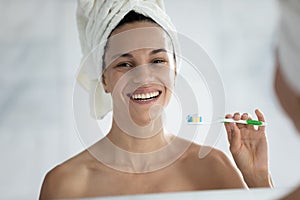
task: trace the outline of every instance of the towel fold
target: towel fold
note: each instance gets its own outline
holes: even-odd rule
[[[107,40],[110,34],[127,13],[134,11],[152,19],[164,29],[169,35],[173,44],[174,51],[176,56],[176,60],[179,61],[179,44],[175,28],[170,19],[166,14],[165,11],[163,0],[78,0],[77,16],[77,23],[82,51],[83,56],[81,62],[79,73],[76,80],[90,93],[90,113],[93,118],[98,119],[102,119],[106,114],[112,110],[112,102],[111,95],[106,93],[104,91],[101,79],[102,71],[102,58]]]

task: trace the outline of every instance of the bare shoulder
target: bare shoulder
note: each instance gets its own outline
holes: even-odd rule
[[[194,143],[192,143],[185,155],[186,159],[191,160],[189,161],[197,165],[205,166],[209,166],[209,169],[214,170],[218,170],[224,168],[231,168],[232,164],[228,157],[227,158],[226,154],[219,150],[212,147],[199,145]]]
[[[40,199],[48,199],[68,197],[75,197],[79,196],[83,191],[85,187],[84,185],[89,176],[90,167],[91,169],[94,165],[98,164],[92,160],[94,160],[90,155],[87,150],[86,150],[81,153],[59,165],[54,168],[47,173],[44,179],[40,195]]]
[[[207,186],[209,189],[211,184],[212,189],[239,188],[244,188],[245,184],[241,176],[236,168],[227,156],[226,154],[219,150],[212,147],[206,146],[202,146],[194,143],[193,142],[184,157],[184,162],[188,165],[189,171],[197,180],[202,181],[205,179],[208,184]]]
[[[231,161],[229,159],[226,154],[219,150],[215,148],[209,146],[205,146],[194,143],[191,143],[189,147],[183,156],[183,159],[188,159],[193,161],[194,162],[198,162],[202,163],[203,161],[209,164],[213,164],[211,163],[218,164],[213,166],[224,165],[231,165]]]
[[[198,159],[201,161],[203,158],[203,161],[207,162],[210,166],[217,169],[227,167],[231,167],[232,165],[231,161],[229,159],[225,153],[215,148],[207,146],[203,146],[197,145],[199,150],[197,153]],[[192,148],[197,149],[196,147],[192,147]],[[194,145],[196,146],[195,143]]]

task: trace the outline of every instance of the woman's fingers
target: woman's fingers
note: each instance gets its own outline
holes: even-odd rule
[[[243,120],[251,120],[252,119],[250,115],[248,113],[244,113],[241,118]],[[254,126],[252,125],[245,125],[246,128],[250,129],[255,130]]]
[[[236,152],[240,148],[242,141],[242,136],[243,134],[243,138],[250,136],[254,136],[253,135],[256,131],[255,126],[253,125],[248,125],[236,123],[225,123],[225,126],[228,138],[230,145],[230,149],[232,153]],[[253,118],[247,113],[243,113],[241,116],[239,112],[235,112],[233,116],[231,114],[227,114],[224,118],[231,118],[237,121],[238,120],[250,120]],[[257,109],[256,108],[255,112],[259,121],[265,121],[264,118],[263,113]],[[265,127],[261,126],[257,129],[260,131],[265,131]]]
[[[234,112],[233,119],[236,120],[240,120],[240,114],[241,113],[237,112],[235,114]]]
[[[231,142],[231,136],[232,132],[230,127],[230,123],[224,123],[227,134],[227,135],[229,142],[230,144]],[[231,118],[234,117],[230,114],[228,114],[224,117],[227,118]]]
[[[225,126],[228,138],[230,145],[230,150],[232,154],[236,154],[240,148],[241,144],[241,135],[240,130],[236,123],[225,123]],[[228,114],[224,117],[227,118],[232,118],[235,120],[240,120],[240,115],[239,113],[235,113],[233,117],[231,114]]]
[[[237,121],[237,120],[241,120],[241,116],[239,112],[235,112],[237,113],[234,113],[233,119]],[[237,123],[236,123],[238,128],[240,129],[245,127],[245,125]]]
[[[230,150],[233,155],[235,155],[239,150],[241,146],[241,135],[240,130],[235,123],[230,123],[230,128],[232,133],[231,135]]]
[[[258,109],[256,109],[255,112],[257,117],[259,121],[265,122],[264,116],[262,112]],[[258,129],[259,131],[263,131],[264,133],[265,129],[265,126],[259,126]]]

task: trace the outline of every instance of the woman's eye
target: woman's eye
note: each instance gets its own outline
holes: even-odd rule
[[[129,63],[121,63],[116,66],[118,67],[131,67],[133,66]]]
[[[157,59],[152,62],[156,64],[162,63],[165,63],[166,61],[162,59]]]

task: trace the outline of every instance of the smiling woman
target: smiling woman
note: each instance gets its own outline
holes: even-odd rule
[[[168,135],[164,128],[162,112],[169,102],[176,80],[178,59],[175,37],[165,29],[168,19],[160,19],[161,16],[165,17],[162,1],[125,1],[94,1],[98,5],[84,4],[86,9],[90,6],[94,9],[107,8],[107,16],[112,16],[112,20],[97,18],[101,28],[108,27],[113,29],[106,34],[102,33],[106,42],[103,48],[103,54],[98,55],[101,50],[97,51],[94,57],[98,63],[103,63],[101,73],[91,75],[97,77],[99,88],[91,91],[108,94],[112,100],[113,119],[112,126],[107,135],[86,150],[51,170],[46,176],[41,190],[40,199],[61,198],[74,198],[134,194],[199,190],[233,188],[247,188],[245,180],[250,187],[262,186],[269,187],[268,172],[266,154],[266,141],[263,133],[264,129],[256,130],[251,126],[225,126],[230,134],[230,141],[234,141],[232,147],[238,165],[244,176],[244,180],[226,156],[220,150],[212,149],[208,155],[199,160],[198,154],[199,150],[208,148],[190,142],[173,135]],[[254,151],[258,154],[262,153],[262,157],[258,157],[252,152],[247,150],[247,144],[238,146],[244,142],[236,139],[232,133],[237,135],[245,132],[252,135],[251,145],[260,145],[260,149]],[[122,18],[114,19],[126,8],[128,9]],[[93,17],[87,26],[98,26]],[[106,158],[104,162],[91,152],[95,152]],[[94,17],[102,11],[96,10],[89,12]],[[257,115],[263,119],[262,115],[258,110]],[[235,114],[234,118],[239,120],[240,116]],[[144,15],[153,13],[151,18]],[[105,104],[97,104],[96,106],[105,106]],[[242,119],[249,118],[243,114]],[[99,113],[105,115],[108,109],[104,112]]]
[[[119,25],[112,33],[108,41],[106,50],[104,60],[107,65],[102,75],[102,82],[106,92],[111,93],[115,90],[113,97],[114,108],[121,108],[117,105],[122,105],[124,98],[128,97],[128,101],[126,101],[122,110],[126,110],[129,105],[130,117],[137,125],[147,125],[151,120],[149,114],[149,109],[155,105],[159,105],[165,107],[168,103],[171,95],[169,89],[174,85],[175,67],[174,57],[172,53],[172,46],[166,41],[170,40],[164,30],[155,23],[146,21],[137,13],[131,12],[127,15],[134,20],[133,15],[137,16],[136,19],[142,19],[142,21],[134,21],[130,23],[126,19],[127,23]],[[129,80],[124,80],[122,86],[126,86],[118,89],[114,88],[118,82],[128,71],[132,71]],[[126,91],[123,97],[118,96],[122,91]],[[115,116],[120,112],[114,109]],[[160,70],[160,68],[164,69],[166,66],[168,70]]]

